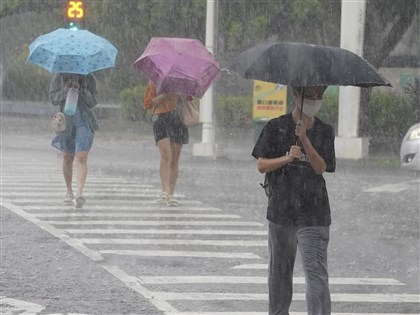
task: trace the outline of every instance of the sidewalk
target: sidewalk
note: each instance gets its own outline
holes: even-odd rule
[[[93,148],[90,154],[93,168],[97,166],[113,172],[132,173],[142,171],[149,166],[155,167],[159,160],[159,154],[154,142],[150,124],[142,125],[138,122],[127,121],[115,114],[109,118],[99,119],[101,126],[100,130],[96,133]],[[55,151],[50,145],[54,134],[50,129],[50,115],[46,114],[40,116],[2,113],[0,117],[1,121],[1,149],[11,149],[25,152],[36,151],[41,154],[51,155]],[[196,167],[231,167],[236,164],[250,164],[255,165],[255,160],[251,155],[253,144],[253,130],[244,131],[239,135],[229,134],[228,136],[221,134],[220,129],[216,133],[216,139],[219,150],[217,159],[198,157],[192,156],[193,143],[201,142],[201,125],[190,129],[190,143],[184,146],[181,156],[181,164]],[[363,169],[367,171],[374,169],[383,169],[401,172],[398,157],[377,156],[368,158],[364,160],[337,160],[337,169]]]

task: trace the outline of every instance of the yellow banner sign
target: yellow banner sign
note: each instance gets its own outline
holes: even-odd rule
[[[286,114],[287,104],[287,87],[279,84],[271,83],[263,81],[254,80],[253,97],[253,119],[258,121],[259,120],[266,120],[280,116]]]

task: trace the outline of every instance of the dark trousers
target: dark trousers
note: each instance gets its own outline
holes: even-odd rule
[[[307,311],[309,315],[329,315],[331,312],[331,304],[328,280],[327,259],[327,251],[329,239],[329,226],[323,226],[306,227],[286,226],[281,226],[269,221],[269,276],[268,280],[269,290],[269,315],[289,315],[289,308],[292,301],[293,287],[293,272],[297,248],[298,248],[302,258],[303,269],[305,274]]]

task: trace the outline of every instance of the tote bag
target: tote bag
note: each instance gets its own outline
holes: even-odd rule
[[[177,110],[180,116],[182,122],[186,127],[190,127],[195,125],[199,123],[199,112],[192,101],[187,101],[185,97],[178,97],[177,104]]]

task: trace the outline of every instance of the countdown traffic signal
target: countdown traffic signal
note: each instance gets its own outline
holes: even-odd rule
[[[84,1],[69,0],[67,4],[66,12],[66,16],[68,23],[68,28],[72,30],[77,30],[81,28],[85,15]]]

